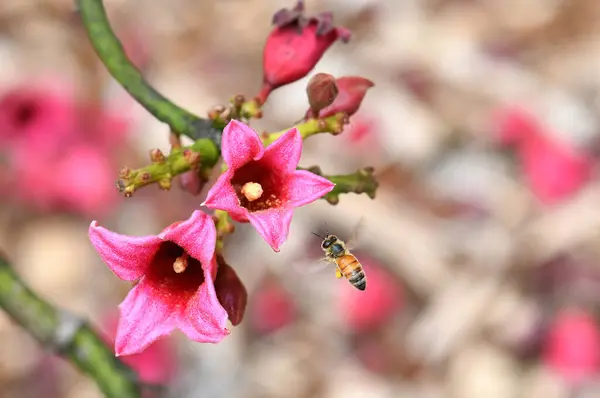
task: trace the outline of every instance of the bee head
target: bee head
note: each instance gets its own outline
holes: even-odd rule
[[[328,235],[323,241],[321,245],[324,250],[328,249],[328,248],[336,242],[338,241],[338,238],[334,235]]]

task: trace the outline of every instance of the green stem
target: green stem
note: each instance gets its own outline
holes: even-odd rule
[[[298,130],[303,139],[303,140],[313,135],[321,133],[330,133],[334,135],[340,134],[343,130],[344,125],[348,123],[348,116],[344,113],[338,113],[338,114],[322,119],[310,119],[302,123],[295,126]],[[270,144],[289,130],[288,129],[272,133],[266,133],[261,137],[264,145],[266,146]]]
[[[73,315],[56,309],[40,298],[20,279],[4,256],[0,253],[0,306],[19,324],[44,346],[52,349],[58,354],[71,360],[79,369],[93,378],[102,392],[109,398],[140,398],[140,386],[135,382],[136,377],[133,371],[116,358],[113,353],[87,323],[81,322]]]
[[[371,167],[362,168],[351,174],[341,175],[323,175],[319,166],[314,166],[303,170],[310,171],[327,179],[336,184],[333,190],[321,198],[326,200],[333,205],[339,203],[339,195],[347,193],[354,193],[359,194],[364,193],[368,195],[371,199],[375,199],[376,191],[379,185],[374,176],[374,169]]]
[[[118,82],[128,91],[131,96],[159,120],[169,125],[174,133],[187,135],[193,139],[208,138],[218,143],[220,139],[220,131],[214,127],[211,121],[199,117],[176,105],[151,86],[144,78],[138,69],[134,66],[125,53],[121,44],[110,26],[102,0],[77,0],[77,5],[90,40],[98,56],[114,79]]]
[[[219,151],[215,143],[208,139],[200,139],[193,144],[187,147],[173,148],[171,153],[161,161],[156,161],[142,168],[134,170],[126,168],[121,171],[117,184],[117,188],[128,197],[140,188],[154,183],[158,183],[162,189],[168,190],[171,186],[171,179],[196,167],[202,174],[208,174],[208,171],[216,164],[219,159],[220,155]]]
[[[159,162],[154,162],[142,168],[134,170],[127,169],[123,170],[117,183],[118,189],[127,196],[131,196],[138,189],[156,182],[164,189],[169,189],[171,185],[171,179],[195,167],[204,172],[213,168],[219,158],[219,153],[215,145],[210,140],[202,139],[187,147],[176,148],[167,156]],[[370,198],[374,198],[378,185],[373,173],[373,169],[369,167],[363,168],[351,174],[343,175],[323,175],[319,167],[303,168],[297,168],[307,170],[328,179],[336,184],[335,188],[323,198],[332,204],[338,204],[340,194],[349,193],[366,193]],[[219,221],[227,227],[226,218]]]
[[[216,251],[218,254],[222,254],[223,248],[223,240],[226,235],[233,233],[235,228],[230,217],[228,212],[220,210],[215,210],[215,226],[217,230],[217,236]]]

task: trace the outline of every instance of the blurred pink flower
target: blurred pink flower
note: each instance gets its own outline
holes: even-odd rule
[[[133,237],[117,234],[97,225],[95,220],[89,227],[90,240],[102,259],[119,278],[128,281],[139,280],[120,306],[120,318],[116,339],[115,350],[117,355],[129,355],[141,352],[158,338],[168,335],[177,328],[193,341],[217,343],[230,333],[226,327],[227,313],[218,301],[214,285],[217,264],[215,255],[216,231],[212,218],[200,211],[195,211],[188,220],[172,224],[156,236]]]
[[[340,138],[344,140],[352,147],[360,151],[364,150],[365,147],[368,147],[370,151],[378,151],[380,147],[379,130],[381,127],[378,120],[374,117],[362,114],[357,114],[351,119],[349,124],[345,126],[344,131]]]
[[[68,140],[77,124],[77,114],[75,104],[71,97],[46,87],[26,86],[15,88],[5,93],[0,99],[0,137],[1,147],[9,152],[9,156],[15,149],[23,151],[26,145],[29,154],[39,151],[44,151],[52,153],[57,152],[63,143]],[[16,155],[22,155],[18,151]]]
[[[103,214],[111,210],[119,197],[115,191],[113,182],[118,150],[123,143],[129,128],[129,119],[123,115],[109,112],[100,106],[78,103],[68,85],[60,84],[40,83],[36,85],[12,87],[0,99],[0,172],[2,176],[0,187],[5,199],[13,198],[44,211],[63,210],[79,212],[86,214]]]
[[[368,287],[365,291],[358,290],[346,281],[341,279],[338,301],[339,310],[347,327],[354,332],[362,332],[380,327],[396,313],[402,309],[404,304],[404,289],[398,280],[387,270],[368,257],[358,257],[362,264],[366,275]]]
[[[96,214],[104,214],[113,207],[115,203],[122,199],[114,187],[114,170],[109,160],[94,148],[88,145],[80,145],[70,149],[55,165],[54,174],[58,177],[49,181],[54,187],[54,196],[68,209],[89,215]]]
[[[547,366],[554,370],[570,383],[576,384],[597,373],[600,367],[600,332],[598,324],[592,315],[580,309],[563,309],[556,316],[550,327],[543,349],[543,359]]]
[[[210,208],[227,211],[236,220],[242,222],[249,221],[274,251],[278,251],[287,238],[294,208],[308,204],[320,198],[334,188],[334,184],[326,179],[304,170],[296,170],[302,151],[302,139],[296,128],[288,131],[265,149],[256,131],[233,119],[224,129],[222,137],[222,153],[223,159],[228,168],[218,179],[208,192],[204,205]],[[243,192],[248,186],[253,189],[252,196]]]
[[[122,361],[129,366],[135,371],[142,382],[152,384],[167,384],[175,377],[177,370],[177,361],[176,348],[174,343],[170,338],[166,337],[157,340],[140,353],[122,357]],[[105,340],[107,344],[114,345],[118,326],[119,315],[111,312],[104,320],[103,324],[105,331]]]
[[[267,278],[261,284],[254,294],[249,309],[249,321],[252,328],[259,333],[264,334],[272,333],[285,327],[295,320],[297,316],[297,309],[292,297],[288,291],[283,287],[279,281],[273,278]]]
[[[273,22],[276,26],[267,38],[263,52],[263,86],[258,97],[263,104],[271,91],[277,88],[294,82],[306,76],[315,66],[330,46],[338,40],[346,42],[350,39],[351,33],[345,28],[333,26],[333,15],[328,12],[312,17],[305,17],[304,12],[304,6],[303,1],[298,1],[296,6],[292,9],[282,9],[273,16]]]
[[[573,145],[554,139],[545,126],[534,116],[516,106],[502,109],[497,116],[499,131],[499,139],[502,144],[515,146],[518,155],[521,167],[531,191],[544,203],[553,204],[569,198],[577,192],[591,179],[594,163],[592,157],[577,149]]]

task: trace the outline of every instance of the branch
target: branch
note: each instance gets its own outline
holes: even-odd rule
[[[160,153],[157,157],[157,150],[151,151],[151,159],[153,163],[141,168],[134,170],[126,168],[122,169],[116,184],[119,191],[129,198],[139,188],[155,183],[158,183],[162,189],[168,190],[171,186],[171,179],[196,167],[201,174],[208,175],[213,166],[217,163],[220,155],[217,147],[211,140],[205,139],[201,139],[189,146],[185,147],[173,148],[170,154],[166,157]]]
[[[345,175],[323,175],[319,166],[314,166],[303,170],[307,170],[315,174],[323,177],[336,184],[333,190],[321,198],[328,201],[330,204],[335,205],[339,203],[339,198],[340,194],[349,193],[354,193],[358,194],[365,193],[373,200],[375,197],[376,191],[379,185],[374,176],[374,169],[371,167],[366,167],[358,170],[354,173]]]
[[[322,119],[310,119],[302,123],[295,126],[294,127],[298,129],[303,139],[303,140],[313,135],[321,133],[330,133],[334,135],[340,134],[343,130],[344,125],[348,123],[348,116],[344,113],[338,113],[338,114]],[[266,146],[270,144],[290,129],[288,129],[272,133],[263,133],[262,137],[263,144]]]
[[[93,378],[102,392],[109,398],[140,398],[140,386],[136,382],[136,377],[134,372],[115,357],[113,353],[87,323],[71,314],[55,309],[48,303],[40,298],[20,279],[4,256],[0,253],[0,306],[18,323],[43,345],[52,349],[58,354],[71,361],[82,371]]]
[[[208,138],[220,145],[221,131],[209,120],[201,118],[176,105],[152,87],[128,58],[123,49],[122,45],[114,33],[108,20],[102,0],[76,0],[83,23],[92,44],[98,56],[114,79],[122,85],[134,99],[159,120],[169,125],[174,133],[187,135],[193,139]]]

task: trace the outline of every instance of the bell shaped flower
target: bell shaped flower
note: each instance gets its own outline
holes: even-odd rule
[[[195,211],[188,220],[172,224],[156,236],[133,237],[118,234],[101,227],[94,220],[88,230],[91,242],[104,262],[122,280],[138,282],[120,305],[120,317],[115,340],[116,355],[129,355],[139,353],[161,337],[168,335],[175,329],[179,329],[190,339],[199,342],[217,343],[230,333],[226,327],[227,313],[218,300],[214,285],[217,268],[215,252],[216,230],[212,218],[200,211]]]
[[[233,119],[224,129],[222,137],[222,156],[228,168],[218,179],[208,193],[203,205],[213,209],[227,211],[235,221],[250,222],[270,246],[277,252],[287,238],[294,208],[313,202],[332,190],[335,185],[326,179],[304,170],[296,170],[302,151],[302,139],[300,133],[294,128],[288,131],[271,144],[265,149],[256,131]]]
[[[299,0],[293,9],[282,9],[274,15],[273,22],[276,26],[267,39],[263,53],[263,86],[258,97],[260,101],[264,103],[271,91],[277,88],[294,82],[306,76],[315,66],[330,46],[338,40],[346,42],[350,39],[351,33],[345,28],[333,26],[333,17],[331,13],[327,12],[311,17],[304,16],[304,2]]]

